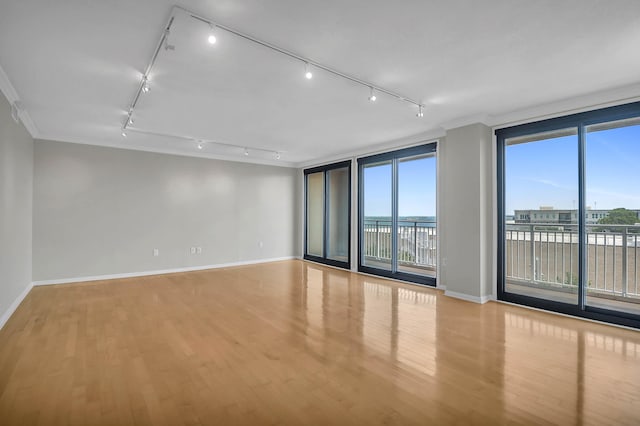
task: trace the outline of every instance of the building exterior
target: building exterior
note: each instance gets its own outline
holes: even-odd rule
[[[514,210],[514,222],[517,224],[528,224],[532,223],[547,224],[566,224],[577,223],[577,210],[573,209],[555,209],[549,206],[542,206],[538,209],[520,210]],[[596,224],[601,219],[609,215],[610,209],[592,209],[587,206],[586,221],[587,224]],[[635,212],[640,221],[640,210],[630,210]]]

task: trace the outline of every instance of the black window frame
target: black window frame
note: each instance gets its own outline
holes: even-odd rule
[[[437,155],[437,147],[438,141],[434,141],[425,144],[359,158],[357,159],[358,173],[358,257],[357,267],[359,272],[405,281],[428,286],[435,287],[437,283],[437,277],[432,277],[396,271],[397,272],[372,267],[362,264],[364,241],[363,229],[364,217],[364,211],[363,170],[365,165],[379,162],[393,160],[399,160],[404,158],[433,153]],[[397,225],[397,218],[392,218],[392,228],[395,229]],[[436,216],[436,223],[440,220]]]
[[[352,160],[343,161],[314,167],[303,170],[304,178],[304,238],[303,259],[336,267],[346,269],[351,269],[351,250],[352,216]],[[347,247],[348,247],[347,261],[343,262],[338,260],[327,258],[327,249],[328,245],[327,226],[329,214],[329,203],[327,203],[327,197],[329,185],[329,171],[346,167],[348,171],[348,235]],[[308,254],[307,251],[308,246],[307,242],[308,238],[308,180],[307,178],[309,174],[323,172],[324,185],[323,189],[324,193],[323,214],[323,257]]]
[[[497,204],[498,215],[497,290],[498,300],[519,304],[564,314],[636,328],[640,328],[640,315],[591,306],[586,303],[585,280],[587,279],[585,246],[586,228],[585,172],[586,152],[586,144],[585,129],[591,125],[640,117],[640,101],[626,104],[593,110],[495,130],[497,146]],[[513,293],[506,292],[505,235],[506,230],[505,211],[505,141],[511,138],[558,130],[568,128],[577,128],[578,142],[578,230],[579,237],[578,258],[579,283],[578,290],[578,304],[572,304]]]

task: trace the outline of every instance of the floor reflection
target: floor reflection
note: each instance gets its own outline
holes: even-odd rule
[[[306,264],[304,273],[305,281],[303,285],[307,331],[307,343],[319,350],[324,351],[323,342],[315,338],[317,331],[328,332],[352,331],[350,344],[357,346],[368,356],[380,357],[397,363],[407,370],[432,375],[436,374],[436,330],[437,312],[436,308],[437,296],[432,290],[419,288],[412,289],[407,285],[365,277],[361,275],[336,272],[311,264]]]
[[[534,319],[528,315],[505,311],[505,379],[504,396],[507,407],[513,410],[520,410],[531,401],[539,401],[542,395],[555,406],[548,409],[556,410],[555,418],[562,417],[564,423],[582,424],[587,417],[585,412],[611,412],[602,423],[616,423],[625,418],[626,399],[638,391],[637,382],[630,377],[637,376],[640,358],[640,341],[615,337],[617,330],[610,327],[572,319],[559,319],[549,314],[549,321]],[[560,325],[562,321],[571,323],[572,328]],[[603,329],[603,334],[589,329]],[[574,406],[575,410],[559,409]],[[531,377],[539,379],[532,382]],[[544,404],[538,403],[541,409]]]
[[[406,394],[421,401],[439,401],[428,406],[434,419],[447,419],[450,414],[446,401],[464,401],[465,410],[481,424],[494,424],[512,421],[528,423],[593,424],[625,423],[636,415],[629,400],[640,395],[638,376],[640,369],[640,333],[539,312],[499,303],[475,304],[447,297],[437,290],[332,269],[303,262],[302,283],[292,290],[296,295],[291,298],[303,319],[305,349],[334,367],[346,368],[358,378],[367,373],[383,379]]]

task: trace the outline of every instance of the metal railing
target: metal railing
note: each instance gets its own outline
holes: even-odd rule
[[[437,252],[437,240],[435,222],[399,221],[397,235],[398,262],[407,265],[430,268],[436,268]],[[390,220],[365,220],[364,225],[363,249],[365,257],[386,261],[390,261],[392,252],[392,224]]]
[[[513,282],[527,283],[540,287],[576,290],[578,285],[578,250],[579,238],[577,225],[538,224],[506,224],[505,257],[507,279]],[[587,289],[590,293],[622,297],[640,297],[639,267],[640,259],[640,225],[617,225],[593,224],[586,227],[587,249]]]

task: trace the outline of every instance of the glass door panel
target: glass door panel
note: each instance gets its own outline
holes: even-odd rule
[[[392,160],[364,165],[362,174],[363,202],[363,220],[361,257],[362,265],[384,270],[393,271],[392,256],[393,250],[392,245],[392,210],[393,202],[392,197],[393,173]]]
[[[328,215],[327,220],[327,258],[338,261],[347,262],[349,258],[349,237],[350,229],[349,225],[350,199],[349,193],[350,187],[350,169],[347,167],[327,171],[327,177],[328,181],[327,188]]]
[[[579,265],[578,200],[578,137],[576,128],[566,129],[507,139],[505,143],[504,196],[505,203],[504,262],[506,278],[504,290],[507,292],[565,303],[578,304]]]
[[[586,156],[585,171],[587,250],[586,304],[594,307],[636,314],[640,314],[640,190],[638,186],[640,179],[640,166],[636,161],[640,156],[640,118],[611,122],[586,127]]]
[[[306,228],[307,234],[306,243],[307,241],[306,253],[313,256],[324,257],[324,247],[324,172],[307,174],[307,204],[306,208],[307,216],[307,224]]]
[[[396,234],[397,242],[398,271],[408,273],[436,277],[437,248],[436,239],[436,158],[434,153],[425,156],[406,158],[398,160],[398,229]]]

